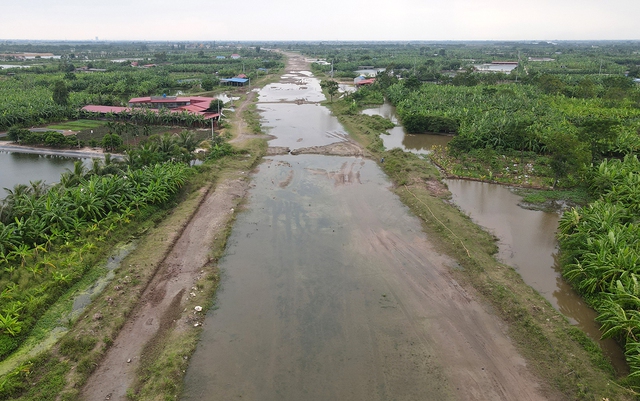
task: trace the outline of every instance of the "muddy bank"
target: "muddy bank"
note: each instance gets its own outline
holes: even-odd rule
[[[195,214],[181,233],[175,244],[160,266],[153,279],[144,292],[140,302],[132,318],[128,320],[97,369],[88,380],[82,391],[82,398],[88,400],[126,400],[127,390],[134,382],[143,349],[153,340],[163,326],[165,331],[177,325],[189,325],[187,312],[182,318],[182,305],[189,299],[191,290],[204,272],[205,266],[209,260],[210,247],[215,237],[222,234],[228,221],[233,215],[233,208],[244,195],[247,183],[243,180],[236,179],[223,182],[207,194]]]
[[[289,154],[293,155],[306,154],[312,154],[332,156],[347,156],[364,157],[370,155],[360,146],[354,142],[346,141],[323,146],[317,146],[294,149],[292,150],[288,147],[269,147],[266,154],[271,156],[280,155],[284,155]]]

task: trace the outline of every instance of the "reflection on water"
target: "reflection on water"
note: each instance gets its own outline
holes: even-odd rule
[[[426,268],[431,262],[432,252],[425,248],[420,224],[388,189],[389,182],[374,161],[362,159],[313,155],[286,155],[268,159],[254,175],[247,210],[238,216],[220,267],[223,273],[222,287],[217,296],[217,308],[207,314],[197,350],[192,357],[185,379],[184,400],[391,400],[425,399],[425,395],[441,400],[448,399],[438,369],[428,364],[435,352],[416,328],[427,319],[413,307],[421,304],[411,294],[424,302],[423,288],[413,280],[410,293],[405,292],[400,279],[419,269],[421,278],[435,270]]]
[[[399,148],[413,153],[422,154],[430,153],[434,146],[446,146],[453,136],[436,134],[407,134],[402,126],[399,125],[387,131],[389,135],[379,135],[386,149]],[[395,108],[390,103],[386,102],[378,107],[363,110],[362,113],[368,115],[379,115],[398,125],[398,120],[395,112]]]
[[[562,278],[556,262],[557,244],[555,236],[559,218],[559,214],[525,209],[517,206],[521,199],[504,186],[493,184],[462,180],[445,180],[453,196],[453,201],[478,224],[486,228],[499,238],[499,259],[506,264],[514,267],[526,283],[540,293],[559,311],[568,318],[571,323],[578,326],[593,339],[598,341],[618,372],[625,372],[627,368],[620,347],[612,340],[599,341],[601,333],[595,320],[596,312],[586,305],[582,299]]]
[[[345,140],[346,133],[342,126],[327,108],[318,106],[314,104],[303,104],[299,105],[288,103],[259,103],[262,118],[262,125],[266,128],[268,133],[277,137],[269,141],[269,146],[281,146],[293,149],[314,146],[322,146]]]
[[[11,189],[17,184],[29,184],[30,181],[42,180],[47,184],[52,184],[58,182],[62,173],[68,169],[73,169],[74,162],[79,159],[75,158],[10,152],[0,152],[0,188],[7,188]],[[0,193],[0,198],[4,198],[7,195],[3,189]],[[85,164],[91,163],[89,159],[83,159]]]
[[[266,86],[259,91],[259,102],[278,102],[289,101],[320,102],[326,100],[322,92],[319,79],[309,77],[303,74],[286,74],[282,77],[289,82],[272,83]]]

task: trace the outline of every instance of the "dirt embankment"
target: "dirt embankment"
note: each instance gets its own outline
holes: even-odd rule
[[[233,206],[245,195],[247,184],[244,180],[235,179],[224,181],[209,192],[156,273],[153,279],[144,292],[138,307],[119,334],[97,369],[89,379],[81,393],[85,400],[126,400],[127,389],[134,383],[142,352],[161,330],[173,329],[178,325],[189,326],[190,319],[183,306],[187,301],[209,260],[210,248],[215,237],[222,234],[234,212]]]

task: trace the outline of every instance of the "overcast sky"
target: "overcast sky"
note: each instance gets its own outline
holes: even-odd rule
[[[323,0],[317,1],[285,0],[248,0],[240,1],[112,0],[95,2],[84,0],[5,0],[0,7],[0,39],[89,40],[136,40],[204,41],[225,40],[528,40],[640,40],[640,0],[397,0],[385,1]]]

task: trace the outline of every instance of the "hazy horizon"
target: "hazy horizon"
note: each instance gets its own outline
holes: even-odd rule
[[[366,3],[351,1],[327,0],[322,3],[305,4],[286,0],[276,0],[266,3],[249,0],[238,6],[211,1],[186,7],[167,0],[113,0],[107,3],[88,3],[78,0],[64,0],[54,3],[43,0],[27,0],[5,4],[0,19],[0,40],[91,41],[97,38],[101,41],[391,41],[583,41],[640,40],[637,18],[640,5],[636,0],[614,0],[605,3],[599,0],[543,0],[516,5],[512,0],[488,0],[481,2],[469,0],[401,0],[391,4],[377,0]]]

